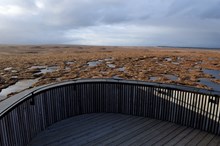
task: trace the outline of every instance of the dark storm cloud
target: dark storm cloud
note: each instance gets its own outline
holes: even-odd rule
[[[220,0],[165,0],[78,0],[61,0],[37,0],[33,1],[19,0],[1,0],[0,5],[0,43],[26,43],[30,44],[43,43],[67,43],[82,44],[105,45],[167,45],[216,47],[220,47],[220,28],[219,30],[220,22]]]

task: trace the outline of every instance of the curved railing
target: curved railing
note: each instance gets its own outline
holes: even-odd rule
[[[6,146],[19,145],[25,145],[29,143],[32,138],[52,124],[58,121],[77,115],[88,113],[103,112],[120,113],[153,118],[168,121],[187,126],[199,129],[220,135],[220,101],[219,103],[220,93],[212,91],[188,87],[152,83],[148,83],[140,81],[116,80],[112,79],[89,79],[87,80],[75,80],[67,82],[39,87],[26,91],[12,97],[11,97],[0,103],[0,145]]]

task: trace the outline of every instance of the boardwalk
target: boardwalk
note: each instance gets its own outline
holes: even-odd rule
[[[120,114],[106,113],[94,113],[92,114],[86,114],[73,117],[54,124],[39,134],[31,141],[30,145],[36,146],[43,145],[50,145],[54,146],[67,145],[126,145],[124,146],[131,145],[171,145],[220,145],[220,136],[216,136],[209,133],[179,125],[169,122],[153,119],[141,117]]]

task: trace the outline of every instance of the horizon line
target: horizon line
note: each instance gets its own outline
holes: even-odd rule
[[[46,43],[27,44],[29,43],[19,44],[1,44],[0,42],[0,46],[51,46],[55,45],[64,46],[86,46],[103,47],[150,47],[167,48],[190,48],[207,49],[220,49],[220,47],[211,47],[195,46],[183,46],[167,45],[94,45],[78,44],[71,44],[67,43],[69,44],[62,43],[58,44]]]

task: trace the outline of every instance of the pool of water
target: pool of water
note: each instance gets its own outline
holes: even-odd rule
[[[114,59],[112,58],[107,58],[103,60],[107,61],[112,61]]]
[[[8,67],[4,69],[4,71],[8,71],[12,70],[12,67]]]
[[[179,78],[178,77],[174,75],[163,75],[170,80],[175,81]]]
[[[102,63],[100,62],[102,61],[89,61],[91,62],[87,62],[87,65],[91,67],[94,67]]]
[[[48,67],[46,66],[33,66],[28,69],[44,69]]]
[[[49,66],[51,67],[41,68],[40,72],[34,73],[37,74],[43,74],[53,72],[58,70],[60,68],[57,66]]]
[[[0,93],[0,100],[2,100],[6,98],[7,98],[8,95],[15,92],[19,92],[30,87],[36,83],[37,83],[39,79],[32,79],[28,80],[23,80],[19,81],[15,84],[8,87],[4,89],[2,89],[2,91]]]
[[[209,87],[216,91],[220,91],[220,84],[216,83],[212,81],[208,78],[199,78],[199,82],[198,83],[205,85],[208,87]],[[202,70],[204,74],[208,74],[213,76],[212,77],[216,79],[220,79],[220,71],[218,70],[206,69],[204,69]]]
[[[119,77],[116,75],[111,77],[114,79],[119,79],[119,80],[124,78]]]
[[[70,71],[72,69],[69,67],[65,67],[66,72],[67,71]]]
[[[71,65],[75,63],[74,61],[68,61],[64,64],[69,65]]]
[[[201,82],[198,82],[209,87],[216,91],[220,91],[220,84],[213,82],[209,79],[207,78],[200,78],[199,81]]]
[[[118,71],[123,72],[125,72],[125,67],[120,67],[122,68],[118,68]]]
[[[167,58],[164,59],[164,60],[169,62],[172,61],[172,58],[167,57]]]
[[[111,68],[115,68],[116,65],[112,64],[107,64],[107,66]]]
[[[209,57],[208,60],[213,61],[214,60],[218,60],[215,58]]]
[[[154,81],[158,80],[158,77],[150,77],[149,79],[150,81]]]
[[[218,70],[204,69],[203,68],[203,73],[212,75],[214,78],[219,79],[220,79],[220,71]]]

